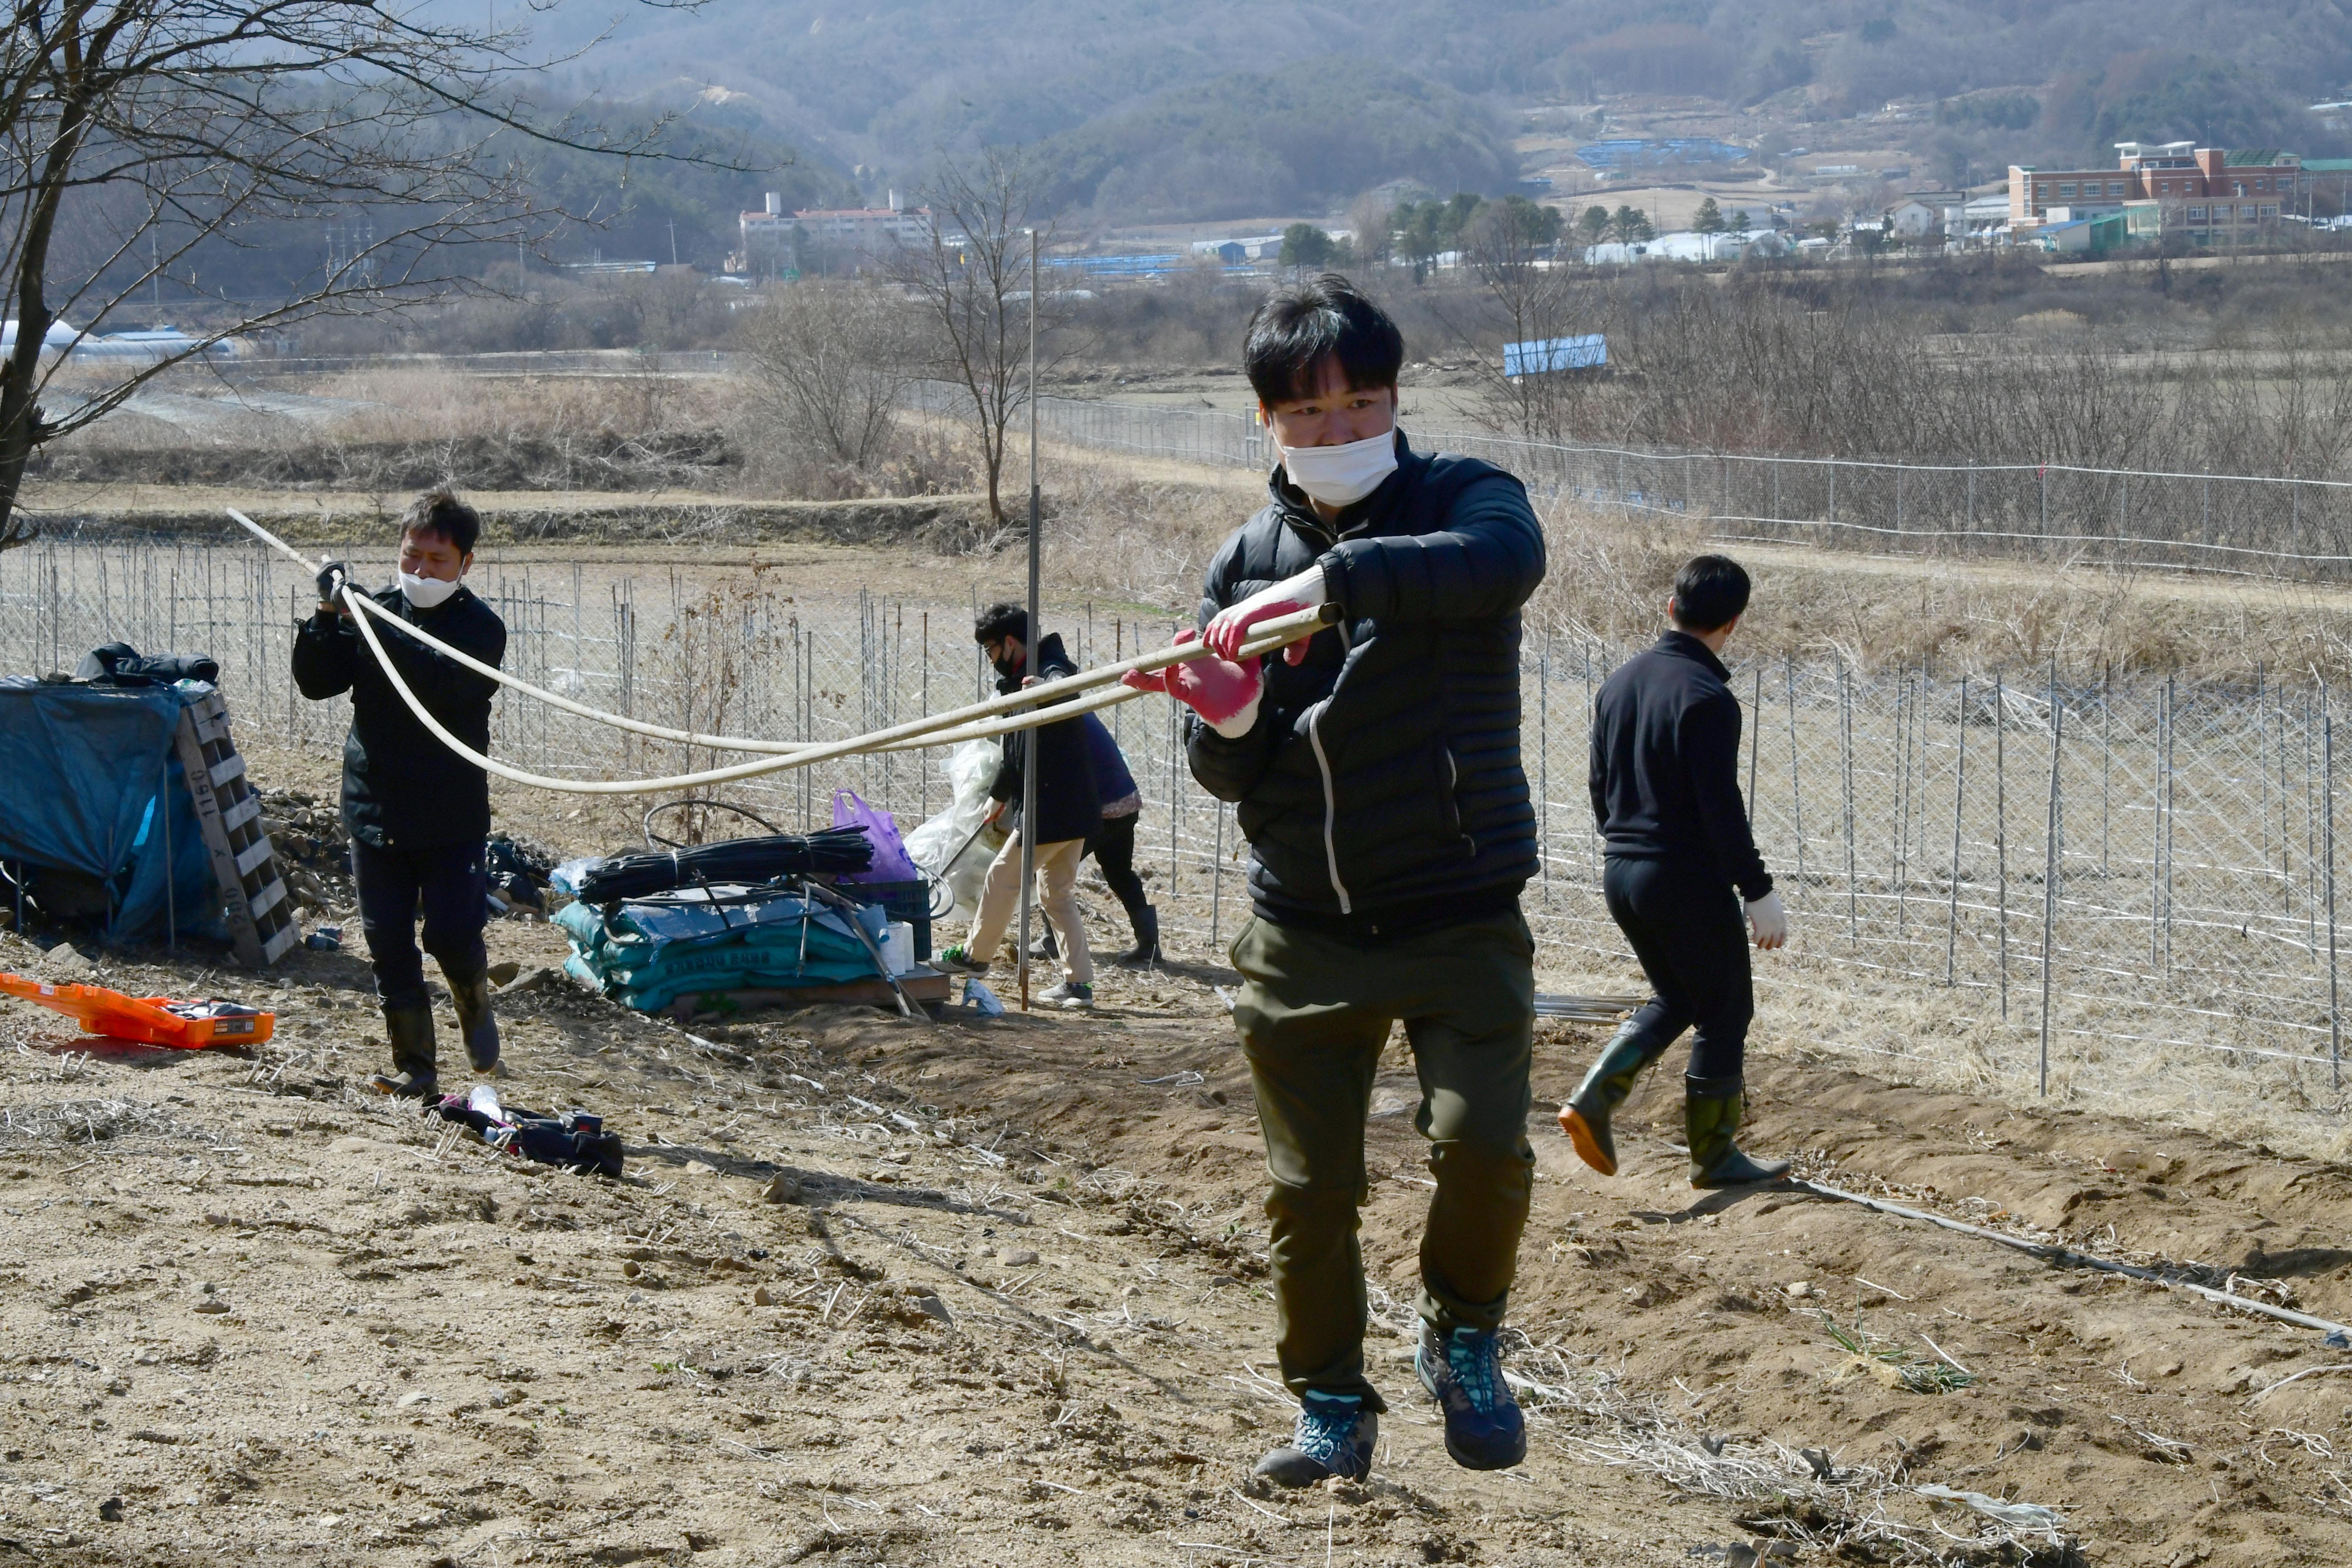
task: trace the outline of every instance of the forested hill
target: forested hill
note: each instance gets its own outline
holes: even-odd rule
[[[1261,212],[1331,203],[1385,178],[1416,178],[1437,187],[1508,177],[1509,105],[1627,92],[1696,95],[1766,110],[1787,123],[1868,112],[1890,101],[1951,101],[1987,158],[2069,161],[2108,141],[2143,136],[2299,147],[2310,141],[2306,102],[2352,94],[2352,0],[2248,0],[2225,15],[2180,0],[1385,0],[1379,5],[1271,5],[1251,0],[714,0],[695,8],[573,0],[533,19],[542,48],[562,49],[605,33],[581,68],[609,94],[699,85],[736,94],[815,164],[911,184],[936,152],[998,142],[1053,142],[1073,165],[1068,198],[1112,216]]]

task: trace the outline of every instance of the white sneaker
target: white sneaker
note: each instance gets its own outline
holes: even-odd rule
[[[1090,1010],[1096,1005],[1091,984],[1066,981],[1044,992],[1038,999],[1044,1005],[1064,1010]]]

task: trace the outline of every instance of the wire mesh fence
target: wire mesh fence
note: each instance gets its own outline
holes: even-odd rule
[[[1419,446],[1486,458],[1520,477],[1538,497],[1701,518],[1720,536],[1950,556],[1996,556],[2326,581],[2352,577],[2352,481],[2298,476],[2224,475],[2095,468],[2057,464],[1934,464],[1632,449],[1518,440],[1483,433],[1412,431]],[[1265,429],[1244,413],[1045,396],[1038,401],[1041,434],[1071,444],[1214,465],[1265,469],[1275,460]],[[952,395],[935,384],[924,393],[925,406],[944,407]]]
[[[1848,1044],[1926,1059],[1960,1048],[1938,1032],[1911,1033],[1919,1008],[2002,1042],[1999,1070],[2030,1086],[2119,1083],[2159,1062],[2224,1060],[2231,1072],[2334,1086],[2340,1050],[2332,702],[2324,689],[2266,680],[2232,686],[2138,676],[2084,681],[2051,670],[1853,669],[1832,662],[1734,663],[1746,719],[1742,772],[1759,840],[1793,914],[1793,948],[1760,970],[1767,983],[1838,1019]],[[676,728],[789,740],[840,740],[986,696],[993,684],[970,633],[973,604],[810,598],[754,572],[586,563],[478,569],[471,582],[509,626],[508,670],[593,706]],[[301,700],[287,673],[295,626],[315,597],[307,575],[256,548],[52,542],[0,555],[0,673],[66,669],[101,641],[215,656],[240,731],[332,754],[349,721],[347,702]],[[1632,959],[1603,909],[1585,767],[1593,694],[1631,647],[1532,639],[1525,649],[1522,696],[1526,768],[1538,800],[1543,872],[1525,900],[1546,970],[1621,991],[1636,982]],[[1138,852],[1177,956],[1215,955],[1246,920],[1245,851],[1230,812],[1192,782],[1171,704],[1151,697],[1106,713],[1146,801]],[[620,733],[503,691],[494,710],[493,752],[533,771],[571,777],[640,777],[741,759]],[[852,788],[910,826],[947,805],[941,752],[858,756],[728,785],[722,793],[789,828],[829,822],[833,791]],[[1046,621],[1085,666],[1166,643],[1176,624],[1049,603]]]

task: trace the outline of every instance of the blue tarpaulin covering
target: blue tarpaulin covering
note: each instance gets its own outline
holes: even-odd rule
[[[201,683],[129,689],[54,684],[16,677],[0,679],[0,860],[85,874],[104,887],[108,913],[100,936],[108,944],[163,942],[172,924],[182,936],[226,937],[214,873],[173,742],[184,704],[214,689]]]

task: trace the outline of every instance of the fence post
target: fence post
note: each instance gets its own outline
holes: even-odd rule
[[[1895,742],[1894,834],[1891,848],[1892,865],[1897,897],[1897,942],[1906,934],[1907,899],[1906,870],[1909,789],[1907,716],[1916,728],[1916,714],[1910,713],[1908,673],[1898,670],[1898,683],[1895,696]]]
[[[1761,702],[1761,667],[1759,663],[1754,670],[1751,705],[1754,710],[1754,721],[1749,733],[1750,753],[1747,793],[1745,805],[1752,825],[1756,813],[1757,775],[1762,723]]]
[[[2158,691],[2158,730],[2155,743],[2155,771],[2153,800],[2150,889],[2150,967],[2162,966],[2162,891],[2164,884],[2163,860],[2165,839],[2167,731],[2169,724],[2170,679]]]
[[[2001,1021],[2006,1024],[2009,1018],[2009,945],[2007,942],[2005,768],[2005,682],[1997,673],[1993,710],[1996,747],[1996,827],[1998,927],[1999,934],[1999,983]]]
[[[2325,773],[2326,889],[2328,921],[2330,1058],[2332,1088],[2341,1089],[2341,1037],[2339,1005],[2333,826],[2332,712],[2323,712],[2323,745]]]
[[[1548,888],[1549,854],[1549,799],[1548,779],[1549,763],[1548,717],[1549,637],[1547,633],[1545,646],[1538,661],[1538,797],[1540,805],[1538,815],[1538,865],[1539,881]]]
[[[1852,711],[1852,684],[1848,671],[1841,660],[1839,668],[1841,721],[1843,824],[1849,889],[1849,946],[1858,946],[1858,895],[1856,860]]]
[[[1956,985],[1957,911],[1962,846],[1969,676],[1964,673],[1960,685],[1956,723],[1956,771],[1952,857],[1948,879],[1947,985]]]
[[[2060,829],[2060,773],[2063,741],[2063,710],[2056,688],[2054,655],[2051,662],[2048,685],[2051,720],[2051,763],[2045,827],[2044,921],[2042,932],[2040,1061],[2040,1094],[2047,1096],[2057,880],[2060,855],[2058,837]]]
[[[1221,931],[1221,906],[1223,858],[1223,849],[1226,807],[1223,802],[1216,802],[1213,813],[1215,822],[1212,872],[1212,915],[1210,952],[1213,956],[1218,950]]]
[[[2163,774],[2164,815],[2163,895],[2164,900],[2162,967],[2168,979],[2171,970],[2176,789],[2177,696],[2172,677],[2167,678]]]
[[[1792,654],[1784,654],[1784,671],[1787,693],[1790,754],[1792,822],[1797,843],[1797,882],[1801,889],[1805,880],[1805,838],[1801,813],[1801,802]]]

